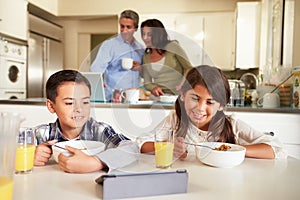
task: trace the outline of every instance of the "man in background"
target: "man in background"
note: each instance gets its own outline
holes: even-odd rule
[[[105,88],[106,100],[110,101],[112,98],[112,90],[117,89],[136,88],[140,86],[140,64],[144,53],[144,49],[143,45],[138,42],[133,36],[135,31],[137,31],[139,23],[139,18],[138,14],[134,11],[130,10],[126,10],[121,13],[119,20],[120,30],[120,34],[103,42],[99,49],[96,57],[94,61],[91,66],[91,71],[104,73],[104,84]],[[133,65],[131,69],[126,69],[122,68],[122,58],[133,58]]]

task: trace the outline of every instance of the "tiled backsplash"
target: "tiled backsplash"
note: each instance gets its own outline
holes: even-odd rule
[[[230,79],[235,79],[239,80],[242,75],[246,73],[252,73],[256,75],[256,77],[259,73],[259,69],[257,68],[253,68],[251,69],[246,70],[242,69],[244,70],[238,69],[236,69],[232,71],[223,71],[223,72],[229,80]]]

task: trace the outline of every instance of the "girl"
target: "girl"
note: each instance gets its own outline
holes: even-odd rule
[[[185,141],[191,143],[198,143],[206,141],[215,141],[224,142],[242,145],[246,148],[246,157],[271,159],[278,158],[286,158],[287,154],[285,153],[276,137],[270,136],[257,131],[241,121],[230,116],[225,115],[224,110],[230,98],[230,90],[228,81],[219,68],[203,65],[194,68],[189,71],[181,88],[181,93],[175,104],[175,112],[171,112],[156,128],[166,127],[174,129],[177,137],[174,143],[174,154],[176,157],[185,158],[194,147],[184,144]],[[140,138],[139,143],[141,153],[149,153],[154,152],[153,140],[144,138]]]

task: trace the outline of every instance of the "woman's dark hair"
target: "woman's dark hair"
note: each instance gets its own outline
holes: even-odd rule
[[[149,19],[141,23],[141,35],[143,35],[143,29],[146,25],[146,27],[150,27],[152,31],[152,39],[151,41],[154,48],[156,48],[159,54],[163,54],[166,50],[165,51],[165,46],[170,42],[168,34],[162,22],[156,19]],[[151,53],[151,48],[146,48],[146,53]]]
[[[220,69],[212,66],[201,65],[191,69],[187,74],[181,89],[182,94],[185,94],[189,89],[194,89],[196,85],[201,85],[206,87],[215,101],[219,102],[221,107],[225,108],[230,99],[230,89],[229,84],[227,79]],[[231,123],[229,118],[225,114],[223,110],[219,110],[216,114],[212,119],[209,126],[208,131],[209,134],[208,139],[210,141],[218,141],[222,142],[235,143],[235,138],[233,132]],[[176,114],[179,120],[177,126],[178,127],[177,134],[178,136],[185,137],[188,129],[189,119],[185,110],[184,106],[184,102],[181,101],[180,98],[177,98],[175,105]]]
[[[50,76],[46,83],[46,98],[52,101],[53,102],[55,102],[55,98],[57,97],[57,88],[62,84],[65,82],[69,82],[69,81],[77,83],[85,83],[89,89],[90,95],[91,93],[91,86],[89,82],[86,77],[83,76],[80,72],[73,70],[62,70],[55,73]]]

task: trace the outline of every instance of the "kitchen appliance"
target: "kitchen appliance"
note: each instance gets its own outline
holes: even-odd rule
[[[27,62],[26,63],[27,56],[27,46],[24,44],[14,43],[11,41],[4,38],[0,38],[0,95],[0,99],[17,99],[26,98],[26,84]]]
[[[28,78],[27,82],[28,88],[28,98],[45,97],[45,85],[48,78],[55,72],[63,69],[63,45],[62,41],[63,35],[63,31],[62,27],[44,20],[33,15],[29,15],[29,28],[28,53]]]

